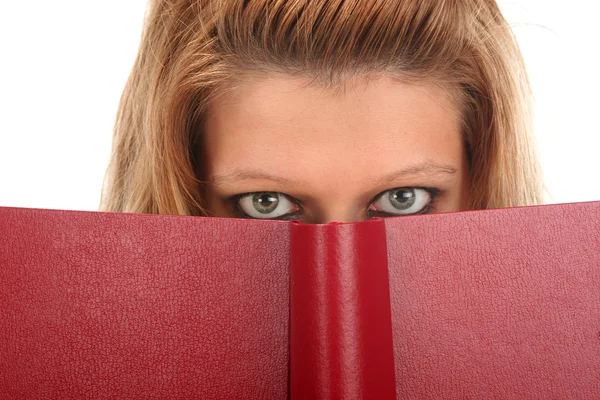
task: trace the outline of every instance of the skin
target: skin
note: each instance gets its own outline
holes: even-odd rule
[[[468,196],[468,165],[461,133],[458,108],[447,91],[433,85],[405,83],[386,75],[349,77],[341,88],[325,88],[305,78],[280,75],[273,76],[245,78],[211,104],[204,127],[203,148],[204,175],[207,181],[205,197],[209,215],[220,217],[257,217],[271,219],[299,219],[307,223],[354,222],[371,218],[420,213],[460,211],[464,209]],[[256,196],[250,195],[239,199],[239,194],[264,192]],[[431,194],[426,190],[413,188],[433,188]]]

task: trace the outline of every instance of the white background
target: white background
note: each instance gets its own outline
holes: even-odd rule
[[[101,0],[5,1],[0,10],[0,206],[9,206],[88,210],[98,210],[102,182],[110,153],[113,123],[119,98],[135,57],[140,37],[146,0]],[[600,200],[600,79],[598,2],[590,0],[500,0],[500,4],[519,41],[527,63],[537,101],[536,131],[547,185],[552,197],[549,202],[567,202]]]

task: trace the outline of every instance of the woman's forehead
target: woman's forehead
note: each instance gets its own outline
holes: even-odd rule
[[[456,112],[457,108],[447,92],[434,85],[412,85],[384,76],[368,79],[358,78],[344,86],[344,90],[335,90],[309,84],[307,79],[282,76],[256,79],[241,83],[226,93],[211,105],[203,131],[204,149],[203,159],[209,172],[214,175],[228,174],[241,169],[253,170],[276,167],[281,175],[294,177],[343,171],[347,174],[373,179],[400,169],[418,166],[426,163],[459,167],[464,157],[464,147],[462,139],[460,117]]]

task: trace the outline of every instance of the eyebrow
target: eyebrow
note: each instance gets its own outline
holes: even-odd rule
[[[298,187],[306,184],[306,182],[294,180],[274,175],[262,170],[256,169],[237,169],[223,174],[218,174],[213,176],[211,181],[216,184],[229,184],[242,181],[251,180],[266,180],[290,187]],[[451,176],[457,174],[457,169],[453,166],[427,162],[414,165],[393,172],[385,176],[379,180],[379,184],[385,184],[402,178],[426,175],[447,175]]]
[[[444,175],[451,176],[455,175],[458,171],[454,166],[428,162],[423,162],[425,163],[416,164],[391,173],[379,180],[380,184],[388,183],[399,179],[408,177],[432,175],[442,176]]]
[[[286,178],[273,175],[265,171],[257,169],[248,169],[244,170],[236,169],[232,171],[222,174],[213,175],[211,181],[216,184],[229,184],[241,181],[250,180],[267,180],[272,181],[281,185],[292,187],[303,185],[306,182],[291,180]]]

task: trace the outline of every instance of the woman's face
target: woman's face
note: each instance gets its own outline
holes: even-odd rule
[[[468,167],[461,132],[458,108],[449,94],[436,86],[406,84],[387,76],[350,78],[341,88],[330,89],[311,83],[308,79],[286,76],[246,79],[211,105],[204,129],[204,169],[206,185],[206,205],[211,216],[271,219],[298,219],[308,223],[353,222],[378,217],[457,211],[465,208],[468,195]]]

